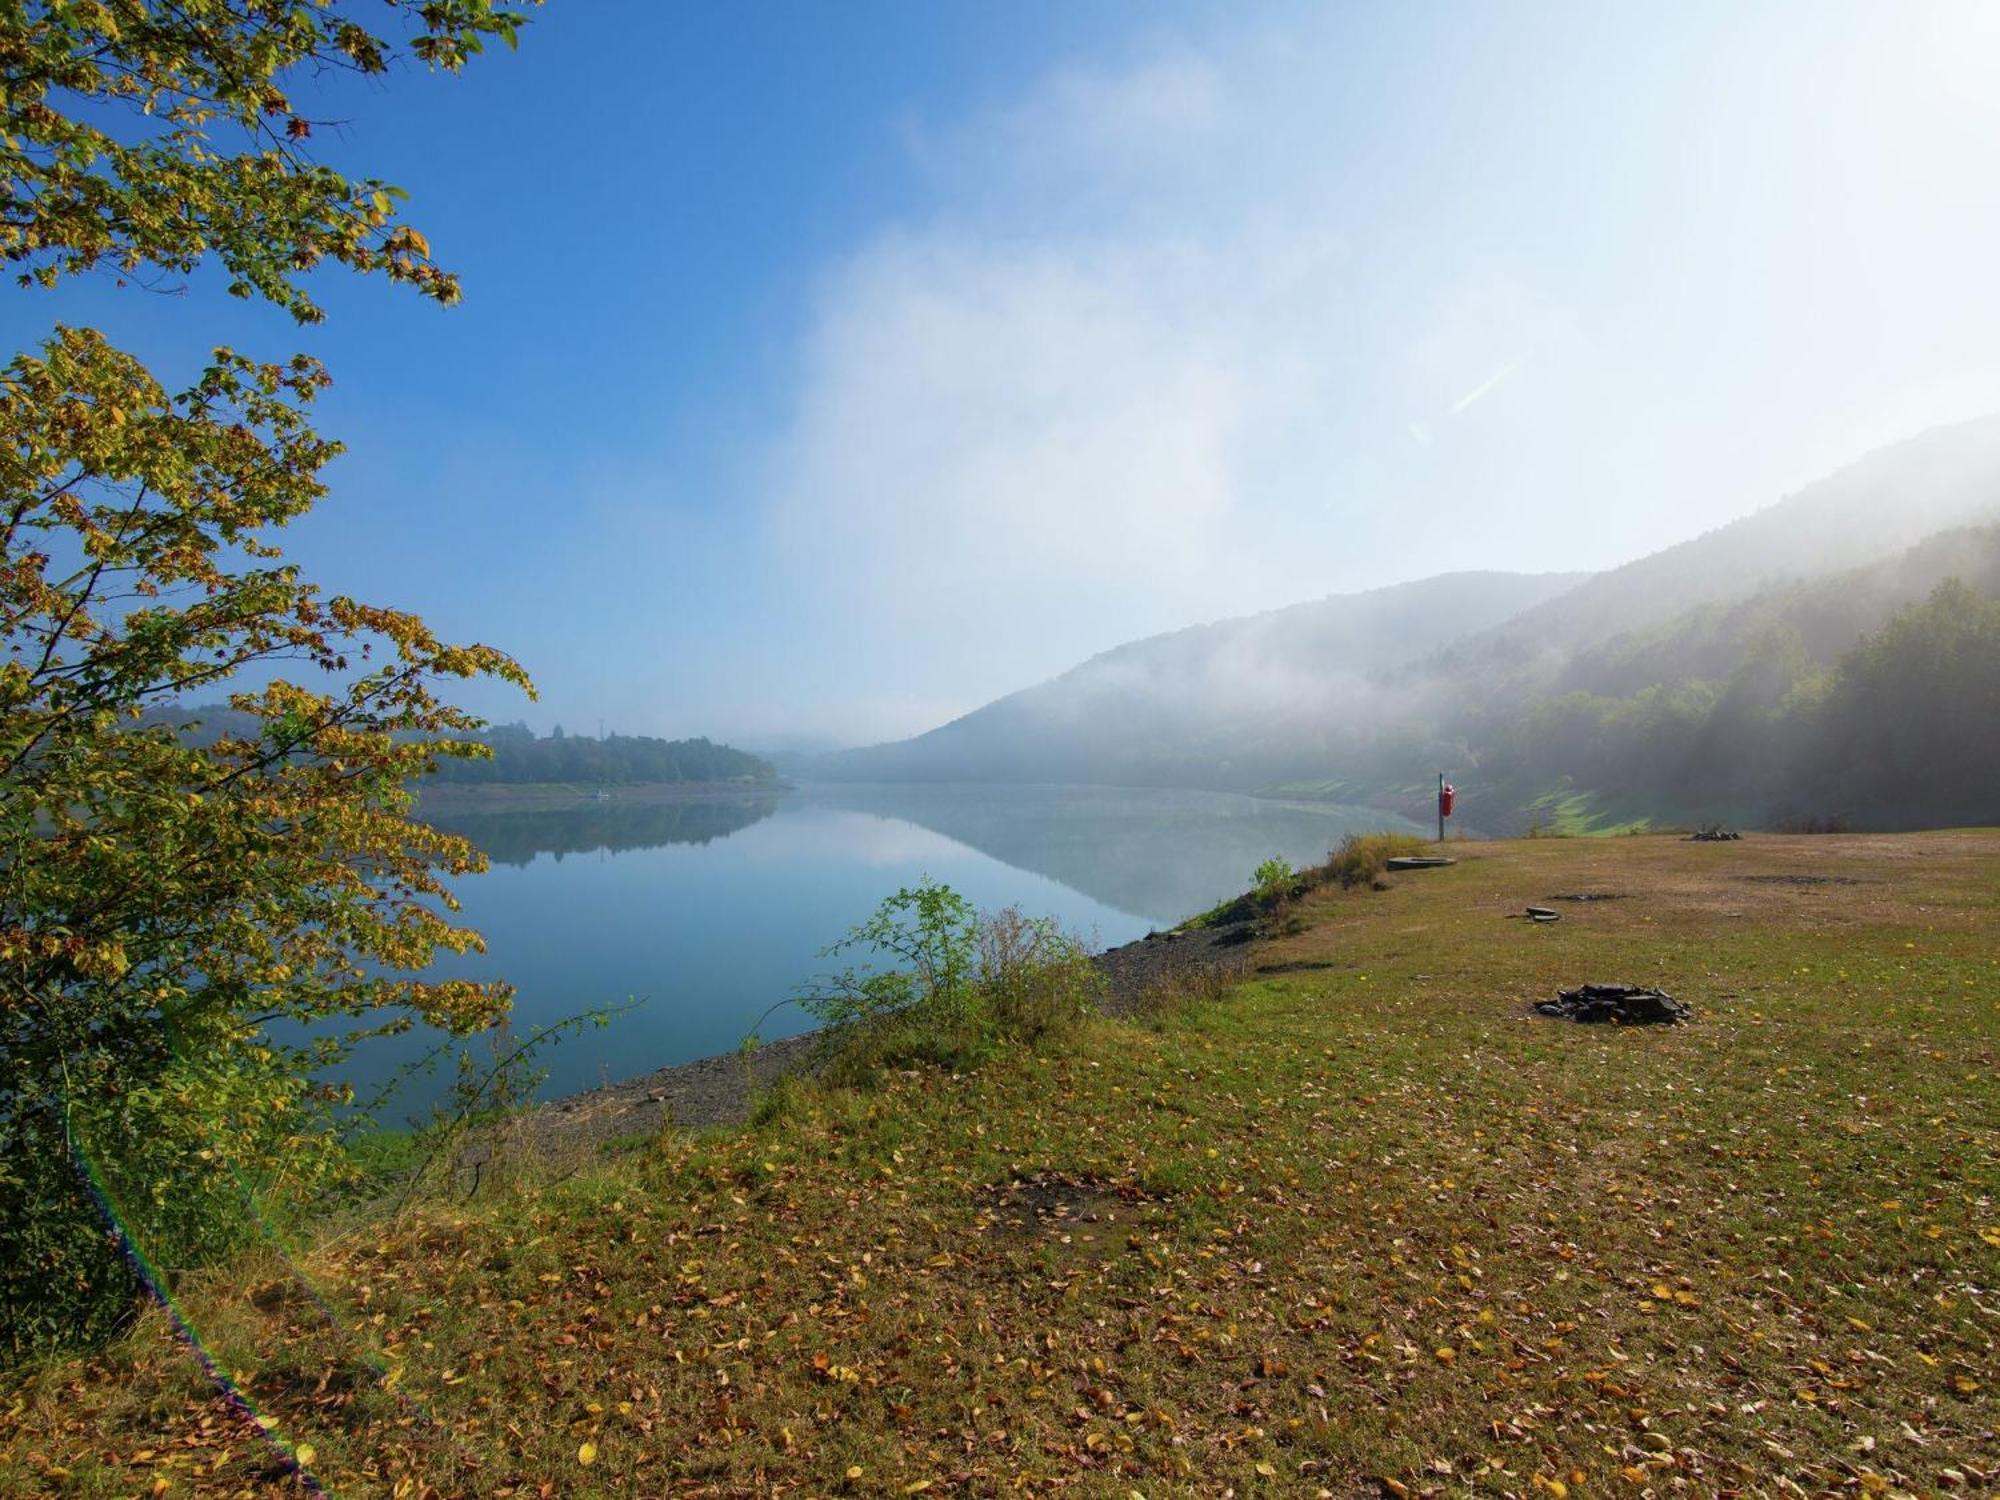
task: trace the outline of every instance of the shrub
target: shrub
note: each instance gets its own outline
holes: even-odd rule
[[[1258,865],[1253,873],[1252,878],[1257,895],[1267,901],[1276,900],[1294,879],[1294,870],[1284,858],[1274,856]]]
[[[1062,931],[1053,918],[1028,918],[1015,906],[981,918],[978,937],[979,959],[976,987],[992,1031],[998,1036],[1032,1045],[1046,1036],[1064,1030],[1092,1012],[1103,987],[1103,976],[1080,941]]]
[[[860,950],[869,957],[858,965],[821,979],[797,998],[822,1024],[823,1074],[833,1083],[867,1083],[885,1066],[931,1065],[961,1072],[980,1063],[1001,1040],[1031,1044],[1089,1013],[1102,980],[1083,945],[1046,918],[1029,918],[1014,907],[983,916],[949,886],[928,880],[886,898],[872,917],[822,952],[824,958]]]

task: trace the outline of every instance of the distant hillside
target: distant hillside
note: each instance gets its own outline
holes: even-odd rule
[[[1933,430],[1866,456],[1771,506],[1683,543],[1587,578],[1576,587],[1452,645],[1439,664],[1486,673],[1495,665],[1555,664],[1563,655],[1672,618],[1694,607],[1739,599],[1774,585],[1841,573],[1897,554],[1938,532],[2000,519],[2000,415]]]
[[[1396,693],[1386,674],[1419,661],[1448,643],[1574,588],[1582,574],[1463,573],[1308,603],[1141,640],[1104,653],[1053,680],[1006,697],[913,740],[825,757],[812,768],[815,775],[832,780],[891,781],[951,780],[1247,787],[1322,765],[1343,729],[1391,709]]]
[[[1275,790],[1420,813],[1430,769],[1452,767],[1483,827],[1498,832],[1548,818],[1569,827],[1695,815],[1812,818],[1824,807],[1857,824],[1939,817],[1938,805],[1882,779],[1907,751],[1869,750],[1876,772],[1852,775],[1807,756],[1807,738],[1862,743],[1858,704],[1885,701],[1882,681],[1863,692],[1859,653],[1884,639],[1983,641],[1983,601],[2000,592],[2000,417],[1943,428],[1875,453],[1750,517],[1596,576],[1461,574],[1325,600],[1134,642],[911,740],[823,759],[812,773],[836,780],[1063,782]],[[1954,660],[1922,667],[1935,691],[1900,697],[1898,713],[1959,736],[1968,722],[2000,744],[2000,709],[1986,710],[1977,666]],[[1931,597],[1949,579],[1965,589]]]
[[[1777,632],[1790,632],[1804,661],[1828,666],[1864,636],[1881,628],[1897,610],[1922,597],[1953,576],[1988,594],[2000,594],[2000,526],[1958,528],[1930,537],[1899,555],[1816,580],[1775,585],[1729,603],[1700,605],[1660,624],[1631,631],[1575,652],[1554,675],[1552,691],[1579,691],[1612,696],[1637,692],[1651,685],[1730,677],[1762,640]]]
[[[1649,630],[1631,633],[1573,658],[1546,693],[1469,712],[1456,728],[1468,750],[1460,780],[1491,828],[1604,826],[1639,819],[1880,828],[2000,821],[2000,525],[1942,533],[1899,556],[1812,583],[1775,586],[1727,607],[1703,606]]]

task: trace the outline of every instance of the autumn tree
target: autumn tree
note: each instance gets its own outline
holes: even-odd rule
[[[309,358],[259,362],[219,349],[192,388],[171,392],[97,332],[59,326],[0,375],[0,1330],[13,1349],[108,1330],[131,1305],[138,1260],[173,1269],[228,1251],[253,1199],[266,1208],[313,1188],[332,1167],[327,1092],[308,1083],[347,1037],[422,1022],[466,1033],[504,1013],[507,987],[422,978],[435,954],[474,947],[445,882],[484,864],[470,845],[410,820],[408,784],[444,757],[485,753],[466,738],[481,725],[439,696],[443,681],[493,675],[528,687],[520,668],[498,649],[443,643],[415,615],[321,592],[283,558],[272,537],[326,494],[320,471],[339,450],[309,422],[326,374]],[[348,177],[311,155],[315,123],[292,97],[302,78],[416,66],[455,72],[492,42],[516,40],[521,0],[0,0],[0,249],[28,298],[76,274],[154,283],[218,263],[231,291],[318,321],[304,278],[325,261],[386,277],[446,305],[459,295],[387,183]],[[170,708],[191,692],[221,690],[244,719],[219,738],[191,735]],[[328,1022],[312,1043],[277,1041],[281,1021]]]

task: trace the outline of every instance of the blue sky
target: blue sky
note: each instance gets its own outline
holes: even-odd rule
[[[1729,520],[1879,443],[2000,407],[2000,9],[1973,4],[1623,5],[663,5],[632,0],[552,0],[522,40],[452,80],[410,70],[314,103],[348,124],[320,140],[329,159],[393,180],[468,297],[453,311],[330,272],[315,285],[332,318],[312,331],[197,282],[179,297],[81,283],[6,304],[17,348],[57,317],[100,326],[173,377],[218,341],[266,356],[309,348],[336,376],[322,425],[348,442],[330,501],[292,535],[292,552],[333,587],[421,610],[446,632],[514,650],[544,688],[539,706],[482,689],[475,704],[493,716],[772,744],[794,734],[857,741],[917,730],[1135,635],[1448,569],[1606,566]]]

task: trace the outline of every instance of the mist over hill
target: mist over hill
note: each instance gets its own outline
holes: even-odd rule
[[[2000,415],[1935,429],[1874,452],[1759,511],[1687,541],[1586,578],[1574,587],[1452,645],[1437,664],[1444,670],[1513,667],[1538,661],[1554,673],[1571,652],[1589,649],[1700,606],[1734,601],[1783,584],[1841,573],[1897,555],[1935,533],[2000,518]]]
[[[1053,680],[1010,695],[912,740],[830,756],[813,766],[814,775],[833,780],[946,780],[1164,785],[1241,789],[1321,765],[1345,726],[1401,712],[1408,692],[1391,675],[1451,642],[1573,588],[1583,574],[1461,573],[1321,600],[1139,640],[1101,654]]]
[[[1819,808],[1784,780],[1835,701],[1859,679],[1859,653],[1913,610],[1938,630],[1967,629],[1950,662],[1924,665],[1931,687],[1901,700],[1902,716],[1972,726],[1969,754],[1980,763],[1979,725],[2000,742],[2000,702],[1989,704],[1978,658],[1982,603],[2000,593],[2000,417],[1945,427],[1878,451],[1744,519],[1597,575],[1458,573],[1207,624],[1126,644],[910,740],[821,758],[810,773],[825,780],[1059,782],[1281,791],[1415,810],[1432,767],[1447,767],[1471,790],[1489,829],[1513,829],[1544,818],[1731,816],[1837,817],[1863,823],[1917,816],[1920,799],[1868,789],[1821,768]],[[1952,579],[1967,586],[1944,601],[1931,597]]]

